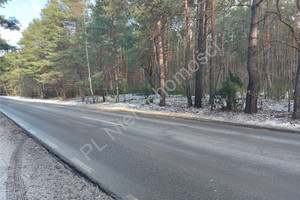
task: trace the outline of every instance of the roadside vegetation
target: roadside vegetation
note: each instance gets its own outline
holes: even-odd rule
[[[116,102],[120,102],[120,94],[139,93],[148,96],[155,93],[160,96],[159,106],[166,106],[169,95],[183,95],[186,99],[182,106],[201,108],[208,103],[211,110],[221,109],[226,110],[238,110],[240,98],[244,99],[241,110],[248,114],[256,113],[261,107],[259,98],[277,100],[287,99],[288,105],[287,112],[293,112],[293,119],[300,119],[300,56],[299,15],[300,5],[299,0],[280,1],[276,0],[241,0],[237,1],[219,0],[157,0],[153,1],[143,0],[124,1],[120,0],[96,0],[94,4],[87,0],[49,0],[47,6],[42,10],[40,18],[33,20],[25,31],[17,49],[9,46],[5,41],[1,39],[0,78],[0,94],[10,96],[22,96],[46,99],[56,97],[63,99],[79,97],[83,102],[88,95],[95,104],[100,97],[104,103],[108,95],[112,96]],[[7,20],[1,16],[1,27],[18,30],[17,21],[13,19]],[[226,100],[226,108],[218,106]],[[7,1],[0,0],[0,5],[4,5]],[[154,103],[150,98],[148,104]],[[237,93],[244,94],[238,97]]]

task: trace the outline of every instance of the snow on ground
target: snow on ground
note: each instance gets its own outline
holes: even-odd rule
[[[204,108],[200,109],[196,108],[186,108],[186,97],[179,95],[172,95],[166,98],[167,106],[163,107],[158,106],[160,98],[152,94],[149,99],[153,99],[153,103],[147,103],[145,96],[137,94],[128,94],[126,95],[120,95],[120,102],[115,104],[115,98],[108,96],[105,103],[102,102],[102,98],[97,99],[98,104],[91,104],[91,98],[86,98],[85,102],[81,102],[80,98],[76,98],[63,101],[56,99],[47,100],[37,99],[33,99],[18,97],[4,97],[7,98],[31,102],[39,102],[60,104],[67,105],[73,105],[88,106],[97,109],[130,111],[135,112],[169,116],[182,117],[196,119],[215,120],[220,121],[237,123],[260,126],[264,126],[282,128],[289,128],[291,129],[300,128],[300,120],[291,120],[292,113],[288,111],[288,100],[286,99],[275,101],[277,100],[265,99],[259,99],[258,103],[259,112],[252,115],[245,114],[241,109],[237,112],[231,111],[225,111],[220,109],[220,105],[215,111],[211,111],[208,103],[208,96],[204,100]],[[293,107],[293,102],[291,102],[291,110]]]
[[[6,199],[6,181],[9,164],[11,156],[13,152],[17,145],[17,142],[23,137],[19,134],[16,134],[15,130],[12,124],[6,119],[1,114],[0,119],[0,169],[0,199]]]
[[[172,95],[166,99],[167,106],[163,107],[159,107],[159,97],[154,97],[153,103],[149,104],[145,103],[145,96],[143,100],[139,97],[133,97],[131,101],[127,96],[127,102],[113,103],[114,101],[109,99],[109,103],[98,104],[97,107],[105,109],[123,110],[138,111],[136,112],[143,111],[155,114],[160,114],[170,116],[184,117],[189,118],[198,119],[213,120],[236,123],[260,126],[264,126],[282,128],[292,128],[290,129],[300,128],[300,120],[291,120],[292,113],[288,111],[288,100],[286,99],[283,100],[259,99],[258,104],[259,109],[258,113],[252,115],[246,114],[240,108],[240,111],[225,111],[219,108],[213,111],[210,110],[210,106],[208,104],[208,96],[204,100],[204,108],[200,109],[196,108],[187,108],[186,103],[187,102],[186,98],[181,95]],[[291,111],[293,107],[293,102],[291,102]]]
[[[22,132],[15,124],[7,119],[4,115],[0,114],[0,186],[0,199],[14,200],[17,199],[74,199],[109,200],[113,199],[100,191],[98,187],[89,182],[75,173],[51,155],[41,146]]]

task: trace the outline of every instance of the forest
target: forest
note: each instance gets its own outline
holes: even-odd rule
[[[203,98],[208,94],[210,109],[216,109],[215,105],[220,97],[226,98],[228,110],[234,109],[237,90],[245,94],[245,105],[244,112],[250,114],[258,112],[258,97],[280,99],[288,97],[290,104],[289,109],[295,119],[300,119],[300,4],[299,0],[156,0],[49,0],[39,19],[34,19],[23,33],[18,47],[12,47],[1,40],[0,77],[0,95],[42,98],[58,97],[65,99],[79,96],[83,101],[86,96],[94,97],[102,97],[104,102],[107,95],[115,96],[118,103],[120,94],[139,93],[146,95],[156,94],[160,96],[160,106],[165,106],[168,95],[181,94],[186,97],[186,107],[203,107]],[[3,16],[0,20],[2,28],[17,29],[16,21],[4,20]],[[7,1],[0,0],[1,4]]]

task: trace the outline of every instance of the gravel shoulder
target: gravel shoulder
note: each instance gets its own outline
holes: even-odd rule
[[[17,199],[23,200],[32,199],[71,199],[100,200],[111,200],[112,198],[104,193],[96,186],[75,172],[52,155],[44,148],[29,137],[17,126],[3,115],[0,112],[0,195],[0,199],[14,200]]]

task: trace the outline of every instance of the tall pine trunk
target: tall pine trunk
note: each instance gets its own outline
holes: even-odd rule
[[[248,88],[247,89],[246,104],[245,113],[251,114],[257,112],[257,104],[259,88],[259,77],[256,60],[257,55],[258,33],[259,11],[260,13],[260,0],[253,0],[252,7],[252,14],[251,19],[250,30],[248,46],[248,53],[247,66],[249,78]]]
[[[280,21],[290,29],[292,36],[297,44],[297,47],[294,48],[297,49],[298,59],[298,65],[295,80],[294,103],[294,108],[293,115],[293,119],[300,119],[300,41],[298,36],[297,27],[297,25],[295,29],[293,27],[283,20],[282,16],[280,11],[279,0],[276,0],[276,5],[278,16]],[[296,6],[298,9],[299,12],[300,10],[300,0],[297,0],[296,2]],[[298,21],[296,17],[294,21]]]
[[[225,33],[224,29],[225,29],[224,25],[222,26],[221,39],[221,56],[222,54],[221,59],[222,64],[223,76],[223,85],[226,81],[227,77],[227,68],[226,64],[225,51],[224,47],[225,39]]]
[[[158,33],[157,40],[157,44],[158,42],[157,48],[158,56],[158,60],[160,71],[160,89],[161,87],[160,94],[160,106],[166,106],[166,102],[165,85],[165,71],[164,60],[163,49],[162,32],[162,17],[159,17],[157,23],[157,35]]]
[[[214,103],[215,97],[215,82],[216,84],[215,75],[215,66],[214,57],[211,55],[215,55],[216,51],[217,39],[216,37],[215,20],[215,0],[211,0],[211,34],[212,38],[211,42],[210,65],[209,63],[210,69],[209,73],[210,85],[210,96],[209,101],[211,105],[211,110],[213,110]]]
[[[190,48],[191,44],[190,37],[190,23],[188,7],[188,0],[185,0],[185,9],[186,23],[187,35],[186,39],[187,41],[185,65],[185,69],[189,70],[188,67],[190,60]],[[189,75],[186,80],[186,87],[187,103],[188,107],[191,107],[192,105],[192,99],[191,95],[190,82],[191,78]]]
[[[85,49],[87,64],[88,74],[89,86],[91,94],[93,101],[94,104],[95,102],[93,89],[92,82],[91,73],[89,57],[88,45],[87,36],[86,19],[86,3],[84,0],[83,4],[84,2],[84,10],[83,8],[84,12],[83,14],[84,22],[84,29],[85,45]]]
[[[198,37],[196,53],[195,58],[196,56],[196,66],[195,71],[196,69],[195,75],[196,73],[195,92],[195,102],[194,106],[200,108],[202,107],[203,86],[203,74],[204,64],[202,59],[201,59],[204,55],[205,57],[206,45],[206,12],[206,0],[198,0],[199,12],[198,33]]]
[[[266,26],[266,52],[265,56],[266,64],[265,68],[266,72],[267,88],[268,92],[270,89],[272,84],[271,77],[270,54],[271,45],[270,44],[270,19],[269,15],[267,15],[265,20]],[[267,11],[269,11],[270,5],[270,0],[268,0],[266,1],[267,5]]]
[[[296,77],[295,81],[295,85],[294,100],[294,106],[293,119],[300,119],[300,42],[298,42],[298,65]]]
[[[117,44],[116,44],[117,42],[115,34],[115,19],[112,19],[112,32],[113,48],[114,59],[115,58],[113,69],[114,67],[114,78],[115,82],[116,98],[116,103],[120,102],[119,101],[119,74],[118,61],[117,48]]]

